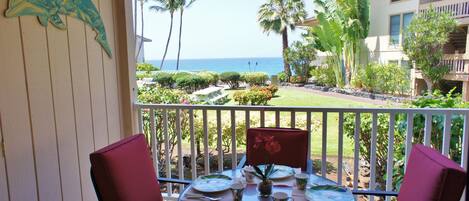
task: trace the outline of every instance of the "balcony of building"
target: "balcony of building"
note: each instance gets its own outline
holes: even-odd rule
[[[425,13],[425,11],[432,7],[438,11],[441,12],[447,12],[451,14],[458,22],[460,24],[469,24],[469,0],[420,0],[419,8],[419,12],[421,12]]]

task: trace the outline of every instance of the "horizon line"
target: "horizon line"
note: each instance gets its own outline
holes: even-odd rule
[[[261,59],[278,58],[283,58],[280,56],[278,57],[229,57],[221,58],[223,57],[209,58],[182,58],[179,60],[202,60],[215,59],[213,60],[222,59]],[[161,61],[161,59],[146,59],[146,61]],[[178,59],[167,59],[165,61],[175,61]]]

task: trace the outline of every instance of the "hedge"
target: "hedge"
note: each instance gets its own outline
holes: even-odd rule
[[[229,85],[232,89],[240,87],[239,86],[239,82],[241,81],[241,77],[240,73],[236,72],[223,72],[225,73],[221,73],[219,77],[220,77],[220,81],[221,81]]]
[[[241,80],[247,83],[252,86],[253,85],[261,86],[266,84],[266,82],[269,78],[268,74],[264,72],[248,72],[250,73],[245,73],[241,75]]]

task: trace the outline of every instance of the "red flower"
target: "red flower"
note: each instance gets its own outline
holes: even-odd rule
[[[266,143],[265,144],[264,149],[271,155],[275,154],[281,151],[281,147],[279,143],[276,141],[271,141]]]
[[[184,99],[184,98],[180,100],[181,104],[190,104],[190,101],[186,99]]]
[[[253,147],[255,149],[257,149],[263,145],[261,144],[265,144],[271,142],[272,142],[274,137],[272,136],[267,136],[259,135],[255,137],[255,143]]]
[[[281,149],[281,148],[280,144],[276,141],[274,141],[274,136],[257,135],[255,139],[255,143],[253,147],[254,149],[258,149],[258,148],[263,146],[264,149],[271,155],[278,153]]]

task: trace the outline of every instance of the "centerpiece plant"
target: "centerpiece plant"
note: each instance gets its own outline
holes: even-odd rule
[[[262,180],[258,185],[258,190],[262,197],[269,197],[272,193],[272,189],[273,183],[271,179],[270,179],[272,175],[276,172],[275,166],[273,163],[269,163],[268,157],[270,157],[281,151],[281,146],[278,141],[274,140],[274,136],[257,136],[255,139],[255,143],[253,148],[257,150],[263,149],[267,152],[265,160],[266,162],[263,167],[255,166],[254,165],[254,169],[256,173],[255,175]]]

